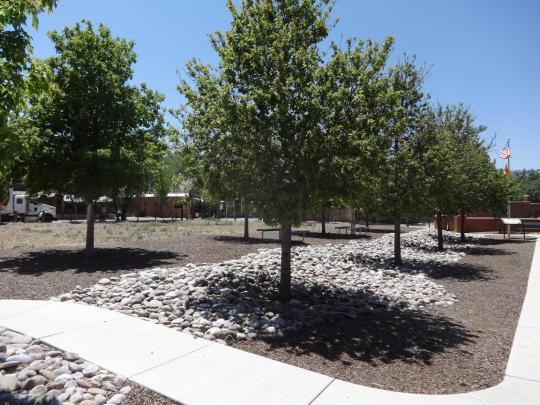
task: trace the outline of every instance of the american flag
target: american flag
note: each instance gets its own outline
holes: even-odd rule
[[[499,154],[498,153],[499,158],[503,159],[507,159],[511,157],[511,153],[507,144]]]

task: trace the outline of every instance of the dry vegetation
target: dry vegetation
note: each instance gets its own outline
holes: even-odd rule
[[[197,219],[195,220],[173,221],[163,222],[159,221],[123,222],[97,222],[95,226],[95,238],[97,247],[135,242],[153,241],[195,235],[218,236],[243,236],[243,219],[233,220],[215,220]],[[29,250],[45,248],[67,249],[84,247],[86,232],[86,226],[84,221],[74,223],[67,221],[59,221],[51,223],[11,223],[0,225],[0,250]],[[250,220],[250,237],[260,237],[260,233],[256,232],[256,228],[265,227],[264,223],[257,220]],[[320,231],[320,223],[304,223],[301,228],[316,232]],[[265,237],[277,237],[277,234],[265,234]]]

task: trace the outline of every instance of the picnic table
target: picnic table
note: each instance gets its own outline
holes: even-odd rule
[[[367,236],[367,234],[369,231],[369,226],[361,226],[356,228],[355,227],[355,231],[360,233],[364,232]]]
[[[281,240],[281,229],[279,228],[259,228],[258,227],[257,232],[261,232],[261,239],[264,239],[264,233],[267,232],[279,232],[279,240]],[[297,235],[302,236],[302,241],[304,241],[307,230],[299,229],[301,230],[293,230],[291,231],[291,235]]]
[[[346,233],[347,235],[351,228],[350,225],[345,225],[347,226],[337,226],[334,228],[338,230],[338,234],[341,234],[341,229],[345,230],[345,235]],[[367,234],[369,231],[369,226],[361,226],[359,227],[355,227],[355,232],[363,233],[361,232],[363,232]]]
[[[338,230],[338,234],[341,234],[341,230],[343,229],[345,230],[345,234],[349,234],[348,233],[350,229],[350,226],[348,225],[344,226],[337,226],[334,228]]]

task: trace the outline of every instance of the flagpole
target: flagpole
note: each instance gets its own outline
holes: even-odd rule
[[[508,205],[507,212],[508,218],[511,218],[511,203],[510,196],[508,200]],[[508,173],[508,177],[510,174],[510,153],[508,153],[507,158],[507,164],[506,162]],[[508,237],[510,240],[511,236],[511,226],[509,223],[507,226]],[[507,149],[510,150],[509,146],[510,144],[510,140],[508,137],[507,142]]]

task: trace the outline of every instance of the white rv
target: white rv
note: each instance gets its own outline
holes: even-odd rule
[[[25,220],[26,217],[32,217],[37,218],[38,221],[49,222],[56,219],[56,207],[42,203],[36,203],[32,201],[25,191],[14,191],[13,189],[9,189],[9,193],[2,202],[0,199],[0,220],[2,221]]]

